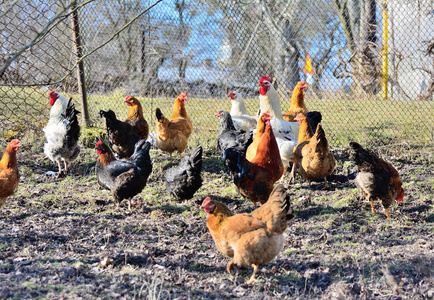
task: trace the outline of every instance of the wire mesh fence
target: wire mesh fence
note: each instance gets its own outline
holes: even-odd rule
[[[77,59],[71,24],[71,11],[77,10],[80,30],[89,116],[92,126],[105,128],[98,116],[99,109],[113,109],[121,120],[125,118],[127,109],[123,102],[126,95],[133,95],[142,101],[146,118],[153,129],[156,108],[160,107],[165,114],[170,114],[174,98],[183,91],[189,96],[186,108],[195,127],[190,143],[201,141],[215,141],[218,131],[218,121],[213,114],[219,109],[230,110],[231,103],[226,96],[231,89],[243,94],[249,113],[255,115],[259,106],[257,81],[264,75],[269,75],[279,93],[283,112],[289,108],[291,94],[297,82],[304,80],[309,84],[304,98],[308,109],[321,111],[330,144],[335,147],[346,146],[349,140],[378,145],[407,143],[410,147],[433,145],[434,141],[434,27],[434,1],[409,2],[402,0],[391,1],[329,0],[312,1],[288,0],[215,1],[189,0],[142,1],[136,0],[102,1],[19,0],[0,2],[0,36],[4,41],[0,46],[0,131],[4,139],[30,130],[40,135],[48,119],[48,90],[55,89],[72,96],[78,107],[80,97],[76,73]]]

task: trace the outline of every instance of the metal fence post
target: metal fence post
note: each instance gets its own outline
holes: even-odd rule
[[[82,46],[79,28],[78,15],[75,3],[70,8],[71,12],[71,24],[75,50],[76,54],[76,60],[78,61],[77,72],[77,83],[81,101],[82,119],[84,126],[87,127],[90,125],[90,121],[89,116],[87,102],[87,96],[85,80],[84,62],[81,60],[82,56]]]

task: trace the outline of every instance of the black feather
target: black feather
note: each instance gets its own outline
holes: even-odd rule
[[[100,110],[99,115],[105,118],[106,122],[107,134],[111,148],[117,154],[119,158],[128,158],[134,153],[135,145],[140,139],[137,129],[132,126],[126,122],[121,121],[117,119],[116,114],[112,110],[106,111]]]
[[[64,145],[68,148],[70,149],[76,146],[78,142],[80,135],[80,127],[77,116],[80,112],[75,109],[75,106],[73,102],[71,97],[70,99],[64,114],[62,114],[63,121],[66,127],[66,136],[64,141]]]
[[[125,199],[130,199],[141,192],[146,185],[148,178],[152,171],[152,164],[149,153],[151,145],[143,140],[141,140],[135,144],[135,150],[130,160],[115,160],[103,167],[98,159],[95,167],[98,183],[105,188],[111,190],[111,194],[117,201],[121,201]]]
[[[322,114],[318,111],[310,111],[312,112],[307,112],[305,115],[307,118],[310,124],[313,131],[314,134],[316,130],[318,124],[321,123],[322,119]]]
[[[219,132],[218,141],[217,139],[218,148],[223,154],[227,148],[234,148],[240,151],[244,155],[246,152],[248,147],[253,141],[253,131],[236,130],[233,124],[232,118],[228,112],[224,111],[220,111],[221,115]]]
[[[191,199],[196,191],[202,186],[202,179],[201,175],[202,167],[202,156],[203,150],[200,145],[194,149],[190,155],[183,157],[178,165],[173,167],[167,171],[165,175],[166,191],[171,195],[177,200],[182,200]]]

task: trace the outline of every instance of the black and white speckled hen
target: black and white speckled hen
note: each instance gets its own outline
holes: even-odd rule
[[[99,185],[111,191],[112,195],[119,203],[125,199],[129,200],[129,206],[132,198],[141,192],[146,185],[148,178],[152,171],[152,164],[149,153],[151,147],[150,143],[143,140],[141,140],[136,143],[134,152],[130,160],[117,160],[108,146],[100,141],[95,146],[98,156],[95,168],[96,170],[96,174]]]
[[[43,130],[47,141],[44,146],[44,152],[51,161],[57,162],[59,170],[58,176],[66,175],[68,167],[68,164],[77,158],[80,152],[80,147],[78,143],[80,135],[80,128],[77,116],[79,112],[75,108],[72,98],[69,100],[55,90],[49,93],[51,109],[48,123]],[[64,163],[64,168],[62,171],[62,159]]]
[[[166,188],[167,192],[171,195],[177,200],[182,200],[191,199],[196,191],[202,186],[202,180],[201,176],[202,166],[202,155],[203,149],[199,144],[192,152],[189,156],[184,156],[178,165],[168,170],[165,175]]]

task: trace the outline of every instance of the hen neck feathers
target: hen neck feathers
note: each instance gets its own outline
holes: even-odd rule
[[[8,147],[3,155],[3,156],[0,162],[0,168],[3,169],[9,168],[8,169],[17,167],[16,152],[12,150]]]
[[[127,120],[140,119],[144,119],[143,115],[143,111],[142,107],[140,103],[130,106],[127,115]]]
[[[98,159],[102,166],[106,166],[110,164],[112,161],[116,161],[117,160],[113,154],[114,153],[107,152],[105,153],[101,153],[98,157]]]
[[[272,86],[265,95],[260,95],[260,109],[262,113],[268,111],[270,112],[272,116],[280,120],[282,120],[282,114],[280,102],[277,91]]]
[[[230,114],[235,116],[240,115],[247,115],[248,113],[247,109],[244,103],[243,99],[238,96],[235,100],[231,100],[232,102]]]

